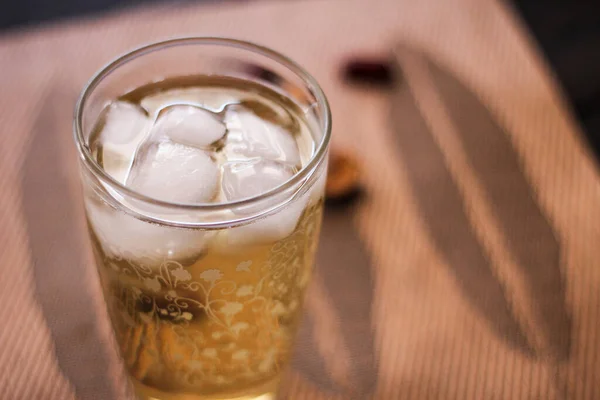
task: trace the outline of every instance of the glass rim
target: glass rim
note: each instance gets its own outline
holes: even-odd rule
[[[299,189],[304,185],[303,180],[308,180],[324,159],[327,152],[331,136],[331,113],[329,104],[322,89],[314,77],[296,62],[278,52],[266,47],[247,41],[235,39],[218,37],[181,37],[156,42],[135,48],[117,57],[98,70],[85,85],[75,105],[73,126],[75,143],[81,160],[94,176],[102,180],[117,192],[148,204],[166,208],[179,209],[190,211],[219,211],[239,207],[251,206],[262,201],[272,198],[299,184]],[[82,124],[83,113],[89,97],[104,78],[121,66],[137,58],[158,50],[184,45],[202,45],[232,47],[244,50],[267,57],[285,67],[299,77],[315,97],[317,103],[323,106],[324,110],[323,117],[319,124],[323,135],[308,163],[290,178],[278,186],[258,195],[234,201],[215,203],[183,203],[166,201],[150,197],[136,191],[119,182],[104,170],[94,158],[84,136]],[[120,205],[126,206],[119,200]]]

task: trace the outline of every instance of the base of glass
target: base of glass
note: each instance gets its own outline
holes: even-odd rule
[[[207,395],[187,393],[170,393],[161,391],[142,384],[138,382],[134,383],[134,387],[137,400],[276,400],[276,390],[279,383],[279,379],[275,379],[253,388],[237,392],[231,392],[224,394],[213,394]]]
[[[138,397],[139,400],[169,400],[173,399],[182,400],[275,400],[275,393],[267,393],[257,396],[228,397],[209,397],[194,395],[185,394],[183,395],[178,395],[175,397],[162,397],[160,398],[144,396],[146,397]]]

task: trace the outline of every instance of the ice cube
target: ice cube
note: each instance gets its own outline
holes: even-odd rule
[[[245,225],[231,228],[220,233],[215,242],[220,251],[229,252],[237,246],[243,246],[270,243],[285,238],[293,233],[303,212],[309,204],[313,204],[323,197],[326,177],[326,164],[313,172],[317,177],[310,189],[298,198],[292,200],[274,213]],[[227,200],[231,201],[258,195],[276,187],[288,180],[294,175],[294,169],[288,165],[276,162],[255,159],[244,162],[234,162],[224,165],[222,189]],[[256,206],[245,206],[232,209],[233,214],[240,215],[251,214],[259,211]],[[276,195],[272,198],[273,208],[282,202],[285,197]],[[269,207],[263,203],[260,207],[265,209]]]
[[[100,205],[88,200],[86,207],[90,224],[100,243],[105,252],[112,256],[131,258],[154,265],[158,265],[166,259],[184,261],[201,254],[205,248],[210,235],[207,231],[172,228],[142,221],[124,213],[109,208],[105,205]]]
[[[125,144],[132,143],[139,135],[144,135],[149,123],[149,119],[145,113],[140,107],[130,103],[122,101],[115,101],[108,106],[104,118],[104,123],[102,127],[101,138],[102,144]]]
[[[231,201],[255,196],[266,192],[282,184],[294,175],[294,169],[288,165],[271,161],[254,159],[244,162],[233,162],[224,165],[222,187],[226,200]],[[221,247],[227,249],[233,246],[267,243],[287,237],[293,232],[304,209],[308,199],[306,195],[300,199],[292,202],[273,214],[255,221],[247,225],[232,228],[224,232],[218,240]],[[233,213],[239,215],[250,214],[260,211],[254,206],[233,208]],[[273,202],[273,206],[277,205],[282,198],[275,195]],[[261,205],[261,209],[268,208],[268,205]]]
[[[113,102],[105,111],[103,123],[98,137],[94,142],[92,146],[101,153],[97,157],[106,172],[121,183],[125,183],[130,169],[133,162],[133,155],[138,144],[145,135],[150,127],[150,120],[141,108],[133,104],[121,101]]]
[[[307,204],[307,198],[303,197],[292,202],[273,214],[262,218],[245,225],[231,228],[222,234],[217,243],[221,250],[226,252],[239,246],[243,246],[270,243],[287,237],[292,234]]]
[[[144,144],[138,153],[127,182],[129,187],[145,195],[159,200],[182,203],[199,203],[210,202],[218,192],[218,186],[219,172],[217,166],[207,153],[199,149],[168,141]]]
[[[167,137],[177,143],[204,149],[209,149],[213,143],[219,140],[225,135],[226,127],[216,114],[203,108],[187,105],[177,105],[170,107],[162,112],[157,121],[152,134],[154,141],[162,136]]]
[[[222,189],[225,195],[226,200],[231,201],[238,200],[259,195],[279,186],[294,175],[294,170],[288,165],[275,162],[257,159],[241,162],[233,162],[223,165]]]
[[[248,110],[238,107],[230,107],[225,114],[225,121],[228,131],[224,150],[228,160],[242,160],[250,158],[258,158],[286,163],[299,168],[301,164],[299,149],[293,134],[282,127],[265,120]]]

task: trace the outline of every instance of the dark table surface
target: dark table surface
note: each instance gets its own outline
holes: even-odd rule
[[[514,2],[515,7],[535,37],[547,60],[552,67],[569,99],[576,115],[582,125],[590,143],[594,149],[597,160],[600,155],[600,50],[600,15],[597,11],[596,2],[543,2],[518,0]]]

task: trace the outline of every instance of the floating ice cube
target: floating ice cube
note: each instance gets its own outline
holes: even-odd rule
[[[220,139],[225,135],[226,127],[224,123],[219,120],[218,115],[199,107],[184,105],[171,106],[162,112],[157,121],[152,134],[154,141],[161,136],[165,136],[177,143],[204,149],[209,149],[212,144]]]
[[[226,200],[231,201],[252,197],[266,192],[282,184],[294,175],[294,169],[286,164],[265,160],[254,159],[243,162],[233,162],[223,165],[222,189]],[[306,205],[308,198],[304,195],[300,200],[294,201],[272,215],[257,220],[247,225],[232,228],[221,232],[217,245],[224,251],[234,248],[235,246],[267,243],[287,237],[293,232]],[[260,210],[253,206],[237,207],[231,210],[237,216],[256,213]],[[273,206],[277,205],[283,198],[275,196],[273,202]],[[268,205],[261,204],[261,209],[268,208]]]
[[[279,186],[294,175],[294,170],[288,165],[275,162],[255,159],[242,162],[233,162],[223,165],[222,187],[225,197],[229,201],[238,200],[259,195]]]
[[[269,243],[282,239],[292,234],[307,204],[306,197],[290,202],[290,204],[273,214],[242,226],[232,228],[224,232],[223,236],[219,238],[219,244],[222,250],[235,249],[236,246],[242,246]]]
[[[183,203],[195,203],[210,202],[218,192],[218,184],[219,172],[216,165],[207,153],[199,149],[168,141],[144,144],[138,153],[127,182],[129,187],[145,195],[159,200]]]
[[[297,167],[301,166],[300,153],[295,139],[292,133],[277,125],[262,119],[251,111],[238,107],[231,107],[226,111],[225,120],[228,131],[224,150],[228,160],[241,160],[251,158],[258,158],[286,163]]]
[[[149,119],[145,113],[140,107],[130,103],[121,101],[117,101],[112,103],[107,107],[101,134],[101,140],[103,144],[126,144],[134,142],[137,137],[144,134],[149,123]]]
[[[92,145],[101,153],[98,158],[106,172],[121,183],[125,182],[133,161],[133,155],[138,144],[142,137],[144,137],[150,127],[150,120],[141,108],[133,104],[120,101],[112,103],[106,110],[101,130],[98,137]]]
[[[162,226],[142,221],[124,213],[116,211],[105,206],[88,201],[86,207],[90,224],[105,252],[112,256],[131,258],[147,263],[158,265],[166,259],[183,261],[188,260],[192,257],[200,255],[205,248],[210,235],[207,231],[180,229]]]

